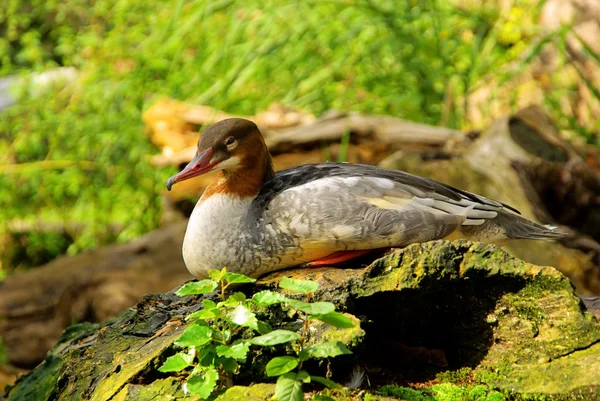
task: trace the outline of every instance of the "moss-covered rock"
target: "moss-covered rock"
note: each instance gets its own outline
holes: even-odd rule
[[[264,383],[262,384],[257,384],[249,386],[235,386],[230,388],[221,395],[214,401],[262,401],[271,399],[275,393],[275,384],[268,384]]]
[[[321,374],[328,368],[338,382],[344,383],[354,370],[365,371],[371,383],[390,383],[429,388],[422,394],[437,401],[462,397],[466,399],[493,401],[507,399],[586,400],[600,389],[600,325],[581,305],[569,280],[554,268],[535,266],[512,257],[497,247],[463,241],[449,242],[437,241],[396,250],[361,269],[341,269],[327,268],[288,270],[274,273],[245,288],[248,293],[276,288],[280,278],[286,276],[319,281],[320,287],[312,299],[334,302],[340,310],[354,317],[359,325],[352,329],[335,329],[313,322],[312,341],[320,339],[342,341],[354,351],[353,355],[334,359],[332,364],[305,365],[309,371]],[[101,326],[85,325],[71,328],[38,368],[20,380],[7,394],[9,400],[50,399],[141,400],[171,396],[185,400],[195,400],[193,396],[184,393],[182,387],[185,375],[174,376],[159,372],[156,368],[175,350],[172,344],[186,325],[185,316],[201,307],[197,297],[180,298],[172,294],[145,297],[136,308]],[[274,354],[287,352],[284,345],[252,353],[235,384],[246,385],[265,381],[263,364]],[[295,312],[280,304],[258,312],[276,328],[299,329]],[[273,385],[232,387],[219,400],[235,396],[250,400],[271,398]]]
[[[183,391],[181,382],[177,378],[173,377],[172,378],[160,379],[154,381],[149,384],[141,384],[127,383],[110,401],[144,401],[167,400],[190,401],[201,401],[200,397],[195,395],[187,394]]]

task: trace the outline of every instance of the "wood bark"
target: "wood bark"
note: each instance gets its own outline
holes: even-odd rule
[[[364,268],[355,263],[355,269],[323,268],[280,271],[263,278],[255,284],[235,289],[249,296],[261,290],[277,290],[279,280],[284,277],[317,281],[320,285],[311,300],[332,302],[355,323],[353,328],[338,329],[311,321],[308,342],[335,340],[346,344],[354,354],[332,358],[330,363],[305,363],[304,367],[312,374],[323,375],[330,371],[333,380],[346,384],[354,366],[359,365],[375,388],[383,384],[428,386],[438,372],[463,368],[479,381],[515,396],[543,393],[546,400],[570,399],[571,394],[587,394],[591,400],[600,395],[600,324],[581,305],[568,279],[554,268],[535,266],[511,257],[495,246],[461,241],[435,241],[394,251]],[[7,394],[7,401],[34,400],[96,400],[147,401],[161,399],[200,400],[197,396],[185,392],[182,385],[192,369],[175,374],[161,373],[158,369],[167,357],[179,350],[172,344],[190,322],[184,318],[201,307],[201,297],[179,297],[170,294],[145,296],[135,308],[128,309],[113,320],[102,324],[74,325],[64,334],[39,367],[20,380]],[[284,346],[253,348],[233,382],[237,385],[275,381],[265,376],[265,366],[269,358],[291,352]],[[260,310],[258,317],[276,329],[301,330],[297,313],[282,305],[273,305]],[[224,393],[216,401],[248,400],[249,396],[234,398],[232,393]],[[270,399],[271,393],[251,399]],[[352,399],[346,394],[340,394],[339,400]],[[216,293],[203,296],[215,300]]]

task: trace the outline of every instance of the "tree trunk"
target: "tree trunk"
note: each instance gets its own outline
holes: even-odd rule
[[[264,289],[276,290],[279,279],[286,276],[317,281],[320,285],[312,300],[334,302],[339,310],[360,318],[359,327],[344,329],[308,330],[312,337],[335,338],[352,349],[353,354],[334,358],[331,364],[310,366],[311,374],[323,374],[330,369],[334,380],[344,383],[356,364],[362,368],[373,385],[393,383],[425,386],[438,372],[463,368],[468,381],[477,380],[512,395],[544,395],[545,400],[564,399],[569,395],[584,394],[590,399],[600,396],[600,325],[590,313],[583,310],[569,280],[554,268],[535,266],[512,257],[494,246],[460,241],[435,241],[394,251],[365,268],[349,269],[324,268],[288,270],[269,275],[254,285],[241,288],[248,296]],[[195,396],[185,394],[182,387],[189,370],[176,375],[158,372],[158,367],[174,350],[173,342],[181,335],[186,316],[202,307],[198,297],[180,297],[170,294],[145,296],[137,306],[102,324],[79,324],[68,329],[40,366],[20,380],[7,394],[7,400],[149,400],[170,397],[186,400],[198,400]],[[285,351],[281,348],[253,349],[235,380],[236,385],[273,381],[264,375],[265,353],[275,355]],[[298,315],[283,305],[274,305],[261,312],[260,318],[269,322],[274,328],[293,328]],[[232,401],[234,394],[245,394],[246,399],[268,399],[273,386],[261,385],[262,398],[253,393],[257,387],[241,390],[239,386],[220,396],[219,401]]]

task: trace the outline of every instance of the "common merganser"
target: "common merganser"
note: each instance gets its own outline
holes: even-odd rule
[[[517,210],[499,202],[425,178],[398,171],[367,165],[344,163],[308,164],[275,173],[270,154],[260,131],[253,122],[238,118],[230,118],[219,122],[206,129],[199,140],[196,156],[181,172],[168,179],[167,190],[174,184],[211,171],[219,171],[217,178],[205,190],[194,209],[188,224],[183,245],[183,258],[190,273],[199,278],[207,277],[207,270],[225,268],[256,278],[268,272],[298,265],[319,266],[340,263],[377,249],[407,246],[412,243],[448,238],[453,233],[467,239],[489,242],[497,242],[509,239],[557,239],[564,235],[550,226],[543,226],[519,216]]]

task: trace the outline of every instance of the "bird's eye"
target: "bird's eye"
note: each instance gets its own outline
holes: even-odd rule
[[[225,145],[230,146],[234,145],[236,141],[237,140],[233,137],[228,137],[225,141]]]

